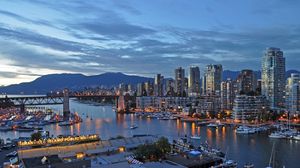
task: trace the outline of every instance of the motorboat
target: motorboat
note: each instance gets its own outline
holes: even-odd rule
[[[64,121],[58,124],[60,126],[68,126],[73,125],[73,122],[71,121]]]
[[[244,168],[254,168],[254,164],[252,163],[248,163],[244,165]]]
[[[138,128],[137,124],[132,124],[130,127],[130,129],[134,129]]]
[[[293,139],[298,140],[300,141],[300,134],[299,134],[295,136],[294,135]]]
[[[279,132],[274,132],[270,134],[269,137],[270,138],[274,138],[281,139],[279,138],[284,138],[286,137]]]
[[[255,133],[255,129],[245,126],[241,126],[237,128],[236,133],[239,134],[251,134]]]
[[[218,127],[218,125],[214,123],[211,123],[207,125],[207,127],[216,128]]]
[[[189,137],[194,140],[200,140],[202,138],[199,136],[195,136],[197,135]]]

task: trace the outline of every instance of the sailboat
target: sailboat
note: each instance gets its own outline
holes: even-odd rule
[[[272,165],[274,168],[275,164],[274,162],[275,160],[275,143],[273,143],[271,154],[269,161],[269,163],[267,167],[265,168],[272,168]]]

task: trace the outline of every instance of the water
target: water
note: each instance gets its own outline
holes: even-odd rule
[[[71,111],[76,111],[83,118],[83,122],[70,127],[61,127],[56,124],[46,126],[45,130],[50,131],[50,134],[54,136],[64,134],[64,135],[95,134],[99,134],[102,139],[106,139],[120,135],[125,136],[131,136],[134,134],[150,134],[159,135],[176,138],[179,136],[188,135],[199,135],[202,137],[201,141],[205,143],[206,139],[210,145],[217,148],[221,148],[222,151],[227,152],[228,159],[232,159],[238,161],[240,167],[249,162],[254,163],[256,167],[260,168],[268,165],[273,143],[275,143],[276,152],[276,162],[278,167],[284,165],[288,168],[297,168],[300,164],[300,141],[286,140],[272,139],[268,138],[268,134],[240,135],[236,135],[233,128],[225,127],[218,129],[213,129],[205,127],[196,127],[195,123],[182,122],[178,120],[161,120],[137,117],[132,114],[117,114],[113,112],[111,106],[94,106],[92,105],[79,103],[75,101],[70,101]],[[0,132],[0,138],[16,138],[20,136],[29,136],[31,133],[5,132]],[[62,105],[50,106],[58,111],[62,112]],[[139,127],[134,130],[129,129],[130,125],[136,123]]]

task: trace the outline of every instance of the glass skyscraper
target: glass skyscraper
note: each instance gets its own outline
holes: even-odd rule
[[[285,59],[283,56],[283,52],[278,48],[267,48],[264,54],[262,62],[262,95],[266,96],[266,97],[270,104],[270,107],[274,109],[282,107],[284,105],[285,87]]]

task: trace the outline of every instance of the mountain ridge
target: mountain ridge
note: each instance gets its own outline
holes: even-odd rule
[[[7,94],[43,94],[47,93],[51,91],[56,91],[61,90],[65,88],[68,88],[72,90],[78,90],[83,89],[87,87],[92,87],[103,86],[110,87],[119,85],[120,83],[131,84],[135,85],[138,83],[149,81],[154,81],[154,79],[152,78],[134,75],[130,75],[124,74],[120,72],[109,72],[101,74],[89,76],[82,74],[78,73],[74,74],[70,73],[54,74],[50,74],[42,76],[30,82],[25,82],[18,84],[14,84],[7,86],[0,87],[0,93]],[[224,70],[223,73],[223,80],[226,80],[227,78],[236,79],[240,71],[236,71]],[[286,77],[290,76],[291,73],[300,73],[299,71],[295,70],[288,70],[286,73]],[[260,75],[260,71],[254,71],[259,80]]]

